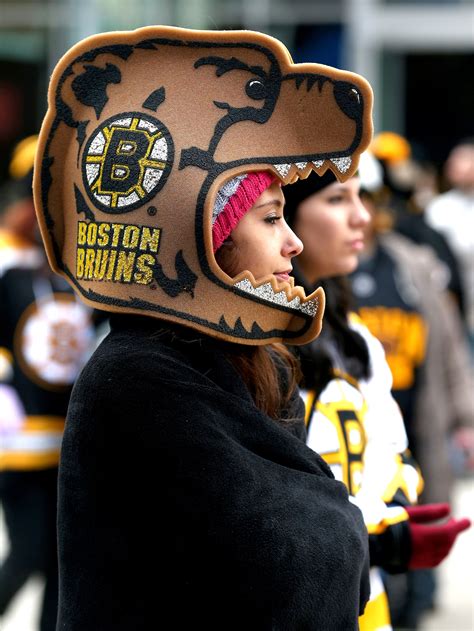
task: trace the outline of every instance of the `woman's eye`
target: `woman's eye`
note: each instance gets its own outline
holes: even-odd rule
[[[255,100],[261,100],[266,98],[267,94],[267,87],[261,80],[252,79],[247,82],[245,89],[247,95],[251,98]]]
[[[344,197],[341,195],[336,195],[329,197],[328,200],[327,200],[329,204],[334,204],[334,205],[342,203],[344,201]]]
[[[265,222],[271,224],[271,225],[275,225],[277,221],[281,219],[281,216],[269,216],[265,218]]]

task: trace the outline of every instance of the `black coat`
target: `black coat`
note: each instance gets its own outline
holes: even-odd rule
[[[63,443],[59,488],[60,607],[58,629],[62,631],[136,631],[205,629],[346,631],[358,628],[357,618],[369,596],[367,534],[361,513],[349,501],[344,485],[334,480],[327,466],[297,435],[302,425],[283,426],[258,411],[244,384],[222,352],[223,345],[212,340],[180,341],[171,334],[156,334],[157,323],[149,318],[117,318],[109,335],[86,366],[73,391]],[[302,415],[300,398],[294,396],[289,416]]]

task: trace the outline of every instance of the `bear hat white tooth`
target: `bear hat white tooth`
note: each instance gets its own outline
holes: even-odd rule
[[[331,161],[342,174],[346,173],[350,167],[352,163],[352,159],[349,155],[344,157],[336,158],[331,158]]]
[[[290,170],[291,166],[291,164],[273,164],[274,168],[278,171],[283,178],[287,176]]]
[[[300,297],[291,295],[290,298],[282,288],[276,292],[270,281],[266,281],[255,287],[249,278],[245,277],[238,281],[233,286],[247,293],[269,302],[301,312],[312,317],[316,316],[319,306],[319,302],[317,298],[311,298],[304,302],[302,302]]]

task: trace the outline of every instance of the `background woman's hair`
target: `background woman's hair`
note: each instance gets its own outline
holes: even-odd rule
[[[306,388],[315,390],[318,396],[327,384],[334,376],[334,351],[343,359],[345,371],[357,379],[369,377],[370,366],[367,346],[362,337],[349,326],[348,316],[352,307],[352,296],[349,283],[345,277],[321,278],[314,287],[307,282],[300,272],[296,261],[294,265],[295,283],[304,287],[307,296],[318,286],[322,286],[326,295],[326,305],[323,322],[323,328],[320,337],[309,344],[297,349],[297,353],[300,358],[303,377],[302,385]],[[294,227],[299,205],[307,198],[337,181],[333,173],[329,170],[321,177],[313,173],[306,179],[284,188],[285,202],[284,212],[290,227]]]
[[[316,391],[317,397],[333,377],[335,368],[331,346],[342,357],[344,364],[344,371],[356,379],[366,378],[370,377],[370,363],[367,345],[361,335],[352,329],[349,325],[348,316],[351,310],[352,296],[348,280],[344,277],[335,277],[321,280],[318,284],[323,287],[326,295],[326,305],[321,336],[309,344],[298,348],[303,376],[302,385],[306,388]],[[310,287],[305,289],[310,292]]]

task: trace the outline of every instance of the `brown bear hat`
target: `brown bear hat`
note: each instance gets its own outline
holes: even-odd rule
[[[372,134],[372,92],[367,82],[358,75],[317,64],[294,64],[286,48],[274,38],[251,31],[199,31],[159,26],[95,35],[77,44],[60,60],[51,78],[48,109],[41,131],[35,169],[34,194],[41,230],[52,269],[64,276],[89,305],[112,312],[139,313],[189,326],[208,334],[238,343],[263,344],[279,341],[296,344],[307,343],[319,333],[325,298],[321,288],[309,296],[292,282],[280,283],[273,276],[255,279],[249,271],[231,279],[216,263],[213,248],[213,212],[219,191],[238,176],[263,171],[285,184],[307,177],[312,170],[321,175],[329,168],[342,182],[353,175]]]

